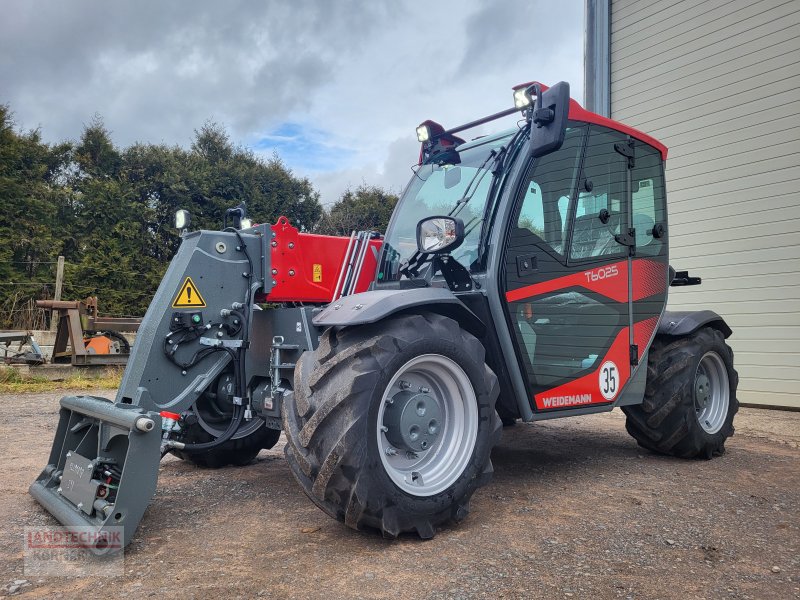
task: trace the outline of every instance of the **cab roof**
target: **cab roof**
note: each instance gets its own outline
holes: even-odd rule
[[[608,118],[587,110],[580,105],[576,100],[570,98],[570,105],[568,118],[575,121],[581,121],[595,124],[607,127],[621,132],[650,145],[658,150],[661,154],[663,160],[667,160],[668,149],[665,145],[649,135],[623,123]],[[541,86],[542,92],[550,88],[539,82],[532,81],[515,86],[511,89],[527,88],[537,82]]]

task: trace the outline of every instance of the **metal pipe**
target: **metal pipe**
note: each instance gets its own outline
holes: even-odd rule
[[[349,290],[351,286],[353,272],[358,254],[360,251],[363,240],[363,232],[357,232],[355,243],[350,259],[341,294],[341,296],[349,295]]]
[[[433,138],[436,139],[449,134],[453,134],[481,125],[490,121],[510,115],[517,112],[521,112],[522,109],[516,107],[508,109],[499,112],[467,123],[463,125],[452,128]]]
[[[336,285],[334,289],[332,300],[336,301],[339,297],[339,293],[340,287],[342,283],[346,268],[347,263],[355,237],[355,230],[352,230],[345,253],[343,262],[339,272],[339,274]]]
[[[360,276],[367,250],[369,246],[369,232],[363,232],[363,238],[359,253],[350,287],[349,295],[355,293]]]
[[[61,398],[60,403],[62,407],[99,420],[132,430],[145,432],[150,431],[154,428],[155,424],[152,418],[137,407],[125,408],[103,399],[87,396],[69,396]],[[148,420],[152,426],[148,428]]]

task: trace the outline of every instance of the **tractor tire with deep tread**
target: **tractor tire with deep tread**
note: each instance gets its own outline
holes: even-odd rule
[[[626,430],[635,438],[639,445],[654,452],[684,458],[710,458],[724,454],[724,441],[734,433],[733,420],[739,406],[736,396],[738,375],[733,366],[733,352],[720,331],[709,327],[705,327],[685,337],[657,336],[650,348],[645,396],[642,404],[623,407],[626,418]],[[705,356],[713,356],[727,375],[727,405],[720,413],[718,430],[710,433],[702,426],[698,416],[695,387],[697,383],[698,367]]]
[[[280,431],[262,426],[248,436],[230,440],[215,448],[202,452],[190,452],[179,450],[171,450],[172,454],[181,459],[192,463],[200,467],[216,469],[230,465],[237,466],[244,466],[252,463],[262,449],[270,449],[276,444],[280,436]],[[213,436],[203,429],[199,423],[195,422],[184,427],[184,433],[181,440],[186,443],[204,443],[212,440]]]
[[[377,323],[343,328],[330,328],[323,335],[316,351],[303,354],[295,370],[294,392],[285,399],[283,409],[284,430],[287,438],[285,452],[288,464],[307,495],[323,511],[354,529],[379,531],[386,537],[397,537],[400,533],[415,532],[424,539],[433,537],[438,526],[450,521],[462,521],[468,513],[469,500],[475,490],[490,481],[492,473],[490,451],[500,437],[501,423],[495,408],[499,387],[496,376],[485,363],[485,348],[476,338],[460,328],[456,321],[432,312],[393,317]],[[460,473],[446,489],[426,496],[409,493],[393,482],[384,465],[379,446],[378,415],[394,376],[415,358],[436,355],[454,361],[467,376],[477,402],[477,432],[470,457]]]

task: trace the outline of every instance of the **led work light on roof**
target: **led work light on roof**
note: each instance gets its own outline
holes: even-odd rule
[[[528,87],[522,87],[513,90],[514,106],[519,109],[523,109],[531,105],[531,98],[528,92]]]
[[[417,137],[419,142],[427,142],[430,138],[430,127],[426,124],[422,124],[416,128]]]
[[[427,142],[432,142],[435,137],[443,135],[445,131],[444,127],[435,121],[430,120],[426,120],[419,125],[416,130],[418,140],[424,144]]]

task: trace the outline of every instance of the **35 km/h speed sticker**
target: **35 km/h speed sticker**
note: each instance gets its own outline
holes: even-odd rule
[[[619,388],[619,371],[616,365],[613,361],[607,361],[602,364],[599,373],[599,388],[602,395],[606,400],[613,400],[617,395]]]

